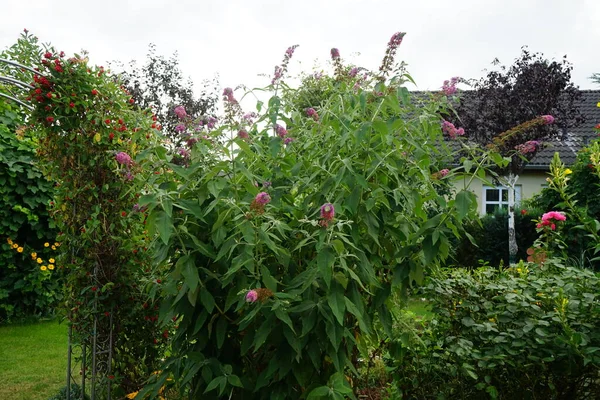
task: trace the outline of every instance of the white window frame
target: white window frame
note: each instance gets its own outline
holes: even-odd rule
[[[501,209],[507,208],[508,204],[508,200],[504,201],[502,199],[502,195],[505,190],[507,193],[507,200],[508,198],[508,187],[502,185],[492,186],[487,185],[483,185],[482,192],[482,205],[481,214],[483,215],[487,214],[487,205],[497,205]],[[519,205],[521,201],[522,189],[522,185],[515,185],[515,205]],[[498,201],[487,200],[487,190],[495,190],[499,190],[498,195]]]

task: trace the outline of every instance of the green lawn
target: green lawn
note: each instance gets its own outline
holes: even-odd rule
[[[45,400],[57,393],[59,389],[65,385],[67,353],[67,325],[56,322],[43,322],[34,324],[1,326],[0,331],[0,400]]]

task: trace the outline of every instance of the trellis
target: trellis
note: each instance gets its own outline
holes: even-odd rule
[[[81,387],[81,400],[86,399],[86,389],[89,382],[89,395],[91,400],[111,400],[111,367],[113,355],[114,331],[113,313],[111,312],[109,318],[99,318],[95,311],[90,321],[86,321],[90,328],[86,331],[85,323],[69,323],[68,336],[66,383],[66,399],[71,400],[72,385],[79,380]],[[11,66],[41,76],[47,76],[32,68],[10,60],[0,58],[0,66],[5,65],[10,67],[0,69],[0,83],[5,83],[7,88],[11,87],[19,91],[28,91],[36,88],[32,85],[10,76],[4,74],[10,72]],[[4,93],[0,85],[0,97],[8,99],[31,111],[35,108],[19,97],[14,93]],[[74,362],[79,352],[80,366],[78,375],[77,367]],[[96,280],[99,272],[96,266],[92,279]],[[97,309],[98,301],[96,297],[93,308]]]

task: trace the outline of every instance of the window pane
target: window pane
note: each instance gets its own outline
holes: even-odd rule
[[[495,209],[499,207],[498,206],[497,204],[487,204],[486,207],[486,213],[491,214],[489,213],[494,213]]]
[[[509,189],[503,189],[502,192],[502,201],[504,202],[508,202],[508,190],[511,190]]]
[[[500,191],[497,189],[486,189],[486,202],[489,201],[499,201]]]

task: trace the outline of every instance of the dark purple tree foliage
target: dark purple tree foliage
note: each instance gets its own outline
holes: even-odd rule
[[[488,72],[482,79],[469,81],[474,90],[464,92],[460,104],[456,107],[457,115],[453,122],[465,128],[466,137],[482,146],[490,145],[499,134],[510,130],[519,125],[543,115],[552,115],[555,119],[553,124],[543,125],[524,130],[503,144],[499,150],[506,156],[517,150],[517,146],[522,145],[529,141],[540,141],[561,138],[569,128],[582,122],[583,118],[576,105],[580,95],[578,88],[571,81],[571,74],[573,67],[566,59],[549,61],[540,53],[532,53],[524,46],[521,54],[510,67],[502,66],[495,70]],[[506,172],[518,174],[526,164],[516,156]],[[535,155],[534,151],[525,156],[530,159]],[[500,62],[496,59],[492,64],[497,67]]]
[[[203,81],[200,92],[194,90],[193,82],[189,78],[185,78],[179,67],[179,59],[176,52],[169,58],[156,54],[156,48],[155,44],[150,44],[146,62],[141,68],[135,61],[130,62],[127,67],[120,63],[116,63],[118,68],[113,68],[119,75],[138,106],[143,109],[151,107],[157,118],[157,122],[162,125],[164,135],[172,140],[177,148],[185,138],[185,133],[176,131],[176,127],[181,121],[174,111],[176,106],[183,106],[190,118],[195,119],[214,117],[216,111],[216,107],[219,100],[217,78]],[[197,92],[200,97],[195,97]]]

